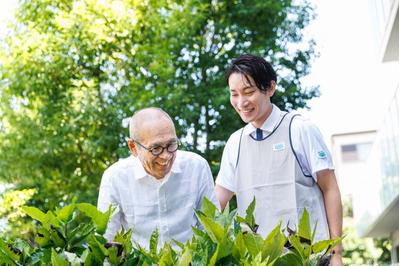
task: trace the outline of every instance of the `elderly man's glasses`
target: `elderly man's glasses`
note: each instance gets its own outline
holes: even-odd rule
[[[177,140],[170,143],[165,146],[155,146],[150,148],[146,147],[137,141],[136,140],[132,140],[136,143],[143,148],[152,153],[152,155],[157,156],[161,155],[164,151],[165,148],[168,151],[166,152],[172,153],[176,152],[179,147],[179,141]]]

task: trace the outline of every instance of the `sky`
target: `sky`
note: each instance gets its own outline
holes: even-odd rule
[[[311,64],[311,74],[303,80],[305,84],[314,85],[319,85],[321,96],[313,99],[309,103],[310,111],[302,110],[301,114],[310,118],[320,129],[329,147],[332,134],[369,130],[379,128],[394,92],[394,85],[396,81],[391,76],[398,71],[398,66],[392,63],[384,64],[379,63],[377,37],[374,29],[372,13],[368,5],[370,1],[362,0],[337,0],[333,1],[319,0],[310,0],[316,7],[317,17],[306,30],[306,35],[314,38],[317,44],[316,48],[320,56]],[[16,0],[1,0],[0,21],[12,17],[11,9],[15,6]],[[0,35],[5,33],[4,24],[0,22]]]

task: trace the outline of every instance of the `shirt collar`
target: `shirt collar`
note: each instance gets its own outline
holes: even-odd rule
[[[146,177],[150,177],[154,178],[146,172],[143,166],[138,157],[131,155],[132,158],[134,162],[133,173],[135,179],[141,179]],[[176,157],[171,169],[171,170],[167,175],[166,177],[171,175],[171,173],[178,173],[182,172],[181,166],[180,164],[180,160],[178,160],[179,156],[179,151],[177,151]]]
[[[277,125],[280,121],[282,111],[276,106],[277,105],[272,104],[272,111],[263,124],[260,129],[269,133],[272,132]],[[255,127],[250,123],[248,123],[244,128],[244,132],[242,132],[246,135],[250,135],[256,131],[256,127]]]

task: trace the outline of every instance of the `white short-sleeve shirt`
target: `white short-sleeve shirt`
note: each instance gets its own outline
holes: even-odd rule
[[[157,227],[159,235],[159,248],[166,241],[170,242],[174,239],[184,243],[192,238],[192,226],[198,227],[199,223],[193,209],[200,209],[205,196],[219,208],[219,204],[216,198],[214,190],[214,183],[209,165],[205,159],[195,153],[183,151],[178,151],[170,173],[160,181],[147,174],[138,158],[133,156],[118,161],[108,168],[103,175],[101,182],[97,208],[103,212],[109,209],[110,204],[117,208],[117,213],[111,217],[104,237],[111,242],[115,235],[122,227],[126,230],[133,228],[132,241],[148,249],[151,235]]]
[[[293,120],[291,127],[291,137],[293,149],[304,174],[310,176],[317,182],[317,172],[326,169],[334,169],[331,156],[329,151],[318,128],[313,123],[301,116],[296,116]],[[240,138],[242,132],[241,128],[231,135],[227,142],[223,152],[220,169],[216,181],[217,184],[233,192],[236,192],[234,176],[238,153]],[[273,105],[272,112],[261,128],[264,136],[272,132],[278,125],[285,112],[281,111],[277,106]],[[251,135],[255,137],[256,128],[249,122],[243,129],[243,135]]]

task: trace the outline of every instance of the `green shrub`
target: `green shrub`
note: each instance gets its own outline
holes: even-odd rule
[[[314,243],[315,227],[311,231],[308,213],[305,209],[299,222],[297,231],[286,227],[288,234],[284,234],[279,223],[265,239],[256,233],[257,229],[253,215],[255,200],[251,203],[246,212],[246,217],[236,216],[236,210],[230,211],[228,206],[222,213],[208,200],[204,198],[202,209],[195,212],[203,227],[204,231],[193,227],[193,238],[185,243],[174,242],[179,248],[175,251],[169,243],[165,243],[162,247],[158,247],[158,230],[154,231],[150,239],[149,250],[131,242],[131,230],[126,231],[122,229],[116,236],[113,242],[107,242],[103,235],[112,212],[111,208],[105,213],[98,211],[95,206],[85,203],[78,203],[69,205],[51,212],[44,213],[37,208],[24,206],[23,210],[32,218],[40,223],[36,230],[34,243],[18,239],[10,243],[0,239],[0,265],[52,265],[56,266],[73,265],[156,265],[163,266],[172,265],[185,266],[243,265],[247,266],[298,265],[328,265],[330,253],[334,246],[339,243],[342,239],[326,240]]]

